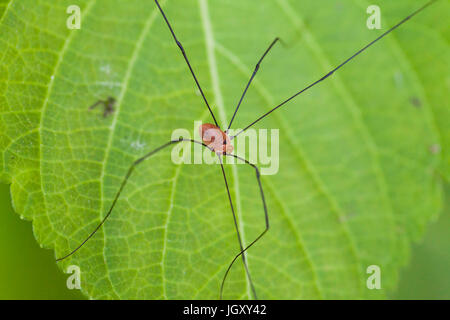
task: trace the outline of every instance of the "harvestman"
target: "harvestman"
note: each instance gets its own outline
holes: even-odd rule
[[[169,29],[176,44],[181,52],[198,89],[206,106],[211,114],[214,124],[204,124],[199,128],[202,141],[197,141],[190,139],[184,139],[172,140],[155,149],[133,162],[124,178],[111,206],[106,215],[100,223],[78,247],[68,254],[55,261],[60,261],[72,255],[86,243],[98,230],[105,222],[110,215],[119,197],[135,167],[159,151],[167,147],[180,142],[190,142],[202,145],[214,152],[218,156],[232,214],[240,248],[240,252],[233,258],[226,271],[223,278],[220,289],[220,298],[222,298],[225,281],[231,268],[236,260],[241,256],[246,273],[254,298],[257,299],[256,291],[247,266],[245,251],[255,244],[269,229],[269,220],[268,213],[258,167],[245,159],[234,154],[232,154],[233,148],[230,142],[240,134],[248,129],[261,120],[299,95],[327,78],[354,58],[378,41],[433,3],[438,0],[432,0],[402,20],[394,26],[358,51],[339,65],[319,79],[293,95],[270,110],[259,117],[236,134],[230,137],[227,133],[230,128],[248,89],[258,70],[264,58],[279,39],[275,38],[271,43],[257,63],[255,68],[242,94],[228,126],[226,130],[222,131],[207,100],[190,63],[188,59],[184,48],[181,43],[177,38],[165,14],[157,0],[154,0],[161,13]],[[222,159],[223,156],[233,157],[242,161],[255,169],[265,216],[265,229],[248,245],[244,248],[242,242],[225,172]],[[112,106],[116,100],[110,97],[106,100],[100,100],[89,108],[91,109],[100,104],[103,104],[105,108],[104,116],[113,111]]]

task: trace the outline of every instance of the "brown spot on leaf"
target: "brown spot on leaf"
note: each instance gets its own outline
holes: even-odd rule
[[[410,103],[415,107],[419,108],[423,105],[422,104],[421,100],[417,97],[411,97],[410,99]]]
[[[441,150],[441,148],[439,144],[434,144],[430,146],[429,149],[430,153],[433,154],[438,154]]]

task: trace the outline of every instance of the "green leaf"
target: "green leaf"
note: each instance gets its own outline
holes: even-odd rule
[[[399,268],[407,262],[410,243],[420,238],[427,224],[441,209],[441,185],[449,180],[449,51],[449,3],[440,0],[325,81],[260,122],[257,127],[280,129],[280,171],[274,176],[262,176],[272,228],[248,253],[249,268],[260,298],[274,299],[355,298],[381,298],[395,288]],[[36,239],[44,247],[54,249],[56,258],[65,255],[81,243],[106,214],[128,168],[135,159],[168,141],[174,128],[193,129],[194,120],[212,122],[186,66],[153,1],[87,0],[0,1],[0,176],[10,184],[15,211],[32,222]],[[83,292],[90,298],[217,298],[223,274],[239,248],[219,166],[215,165],[173,165],[168,148],[141,164],[132,175],[109,220],[77,253],[59,264],[64,271],[70,264],[81,267]],[[225,127],[258,58],[277,35],[288,45],[275,47],[265,59],[233,125],[242,128],[271,107],[317,79],[421,5],[425,1],[377,1],[382,11],[382,30],[367,30],[366,1],[294,1],[285,0],[243,1],[161,1],[183,45],[221,125]],[[226,165],[244,243],[249,243],[264,229],[264,217],[254,170],[242,165]],[[241,261],[237,261],[225,286],[225,298],[251,298],[250,291]],[[111,95],[117,99],[115,112],[103,119],[100,110],[88,112],[88,106]],[[366,286],[368,265],[381,266],[382,290],[369,290]],[[75,4],[81,6],[81,30],[68,30],[66,7]]]

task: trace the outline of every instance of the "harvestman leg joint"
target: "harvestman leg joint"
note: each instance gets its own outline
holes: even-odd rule
[[[176,36],[163,10],[157,0],[154,0],[177,46],[181,52],[192,76],[205,104],[209,111],[215,124],[204,124],[199,128],[202,141],[197,141],[190,139],[184,139],[172,140],[155,149],[133,162],[123,180],[106,215],[100,223],[79,246],[66,255],[56,260],[59,261],[65,259],[73,254],[85,244],[101,227],[109,217],[119,198],[129,178],[136,167],[138,165],[158,152],[174,144],[182,142],[189,142],[199,144],[209,149],[218,156],[232,214],[240,249],[240,251],[233,259],[226,270],[220,288],[220,298],[222,298],[225,281],[235,261],[241,256],[243,262],[249,284],[254,298],[257,299],[257,295],[247,264],[245,252],[266,234],[269,229],[269,221],[268,212],[258,167],[245,159],[236,155],[232,154],[233,148],[230,141],[255,124],[302,93],[331,76],[335,72],[368,48],[436,1],[432,0],[402,20],[333,69],[317,80],[274,107],[259,117],[236,134],[230,137],[227,133],[230,128],[242,102],[263,60],[275,44],[280,38],[275,38],[271,43],[257,63],[253,72],[239,100],[227,129],[223,131],[219,126],[216,119],[189,61],[185,50],[183,46]],[[265,218],[265,229],[250,244],[244,247],[241,238],[227,179],[223,164],[223,156],[235,158],[254,168],[260,192]],[[110,97],[106,100],[101,100],[92,105],[89,109],[93,109],[100,104],[104,104],[104,118],[114,111],[115,98]]]

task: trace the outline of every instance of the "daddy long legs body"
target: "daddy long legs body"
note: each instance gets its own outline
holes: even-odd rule
[[[209,111],[213,123],[203,124],[199,129],[202,141],[181,138],[167,142],[134,161],[130,166],[104,218],[82,243],[66,255],[56,260],[62,260],[72,255],[80,249],[87,241],[93,237],[111,215],[120,196],[134,170],[140,164],[162,150],[179,143],[185,142],[199,144],[215,153],[218,158],[231,212],[240,249],[233,258],[224,273],[219,292],[219,297],[222,298],[226,279],[233,265],[238,259],[242,260],[253,298],[258,298],[247,263],[246,252],[269,231],[269,215],[263,188],[260,177],[260,171],[256,165],[233,153],[233,147],[230,142],[239,135],[293,99],[326,79],[363,52],[437,0],[430,1],[359,50],[336,67],[309,85],[294,94],[257,118],[236,134],[229,136],[228,132],[237,114],[243,100],[264,59],[280,38],[275,38],[270,44],[257,62],[253,72],[248,81],[238,102],[232,117],[226,129],[220,127],[195,73],[184,47],[177,37],[166,15],[159,3],[154,0],[167,26],[174,41],[185,61],[191,75],[204,103]],[[264,227],[256,238],[246,245],[243,243],[226,173],[224,169],[223,157],[231,157],[239,160],[255,170],[256,180],[259,188],[261,204],[261,217],[264,221]],[[100,104],[104,104],[105,108],[104,117],[113,112],[114,98],[109,98],[106,100],[102,100],[92,105],[90,109],[94,108]]]

